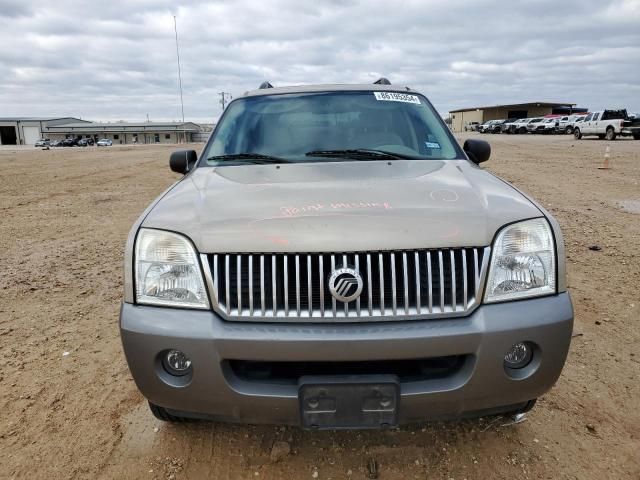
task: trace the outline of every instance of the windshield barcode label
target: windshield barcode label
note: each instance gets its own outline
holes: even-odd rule
[[[421,104],[419,97],[415,95],[393,92],[373,92],[376,99],[380,101],[393,101],[409,103],[417,104]]]

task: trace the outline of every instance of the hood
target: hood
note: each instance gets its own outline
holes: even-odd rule
[[[505,224],[523,219],[542,216],[541,212],[517,191],[489,173],[464,160],[432,161],[397,161],[333,162],[298,164],[207,167],[198,168],[175,185],[154,207],[143,222],[143,227],[171,230],[187,235],[202,253],[265,252],[337,252],[485,246],[490,245],[496,231]]]

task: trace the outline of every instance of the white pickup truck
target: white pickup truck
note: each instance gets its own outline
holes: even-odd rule
[[[607,110],[595,112],[588,114],[585,119],[574,127],[574,136],[577,140],[585,136],[596,135],[601,139],[614,140],[618,136],[632,136],[636,140],[640,140],[640,119],[636,118],[630,118],[624,108],[620,110]]]

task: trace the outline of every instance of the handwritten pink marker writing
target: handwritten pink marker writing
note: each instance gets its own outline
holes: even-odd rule
[[[388,202],[331,202],[333,203],[326,204],[318,203],[295,207],[296,206],[286,206],[280,207],[281,214],[288,217],[300,215],[307,213],[317,212],[325,210],[350,210],[373,209],[389,210],[393,208]]]

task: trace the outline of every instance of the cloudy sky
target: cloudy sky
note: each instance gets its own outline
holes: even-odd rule
[[[54,1],[0,0],[0,116],[70,115],[95,120],[150,120],[176,120],[180,118],[173,16],[177,17],[180,45],[186,120],[214,121],[221,114],[218,92],[225,91],[236,97],[267,79],[277,85],[320,83],[370,83],[384,74],[395,84],[410,85],[426,94],[442,114],[453,108],[535,100],[573,102],[590,108],[621,107],[640,112],[640,0],[596,0],[476,1],[282,0],[185,1],[154,0]]]

